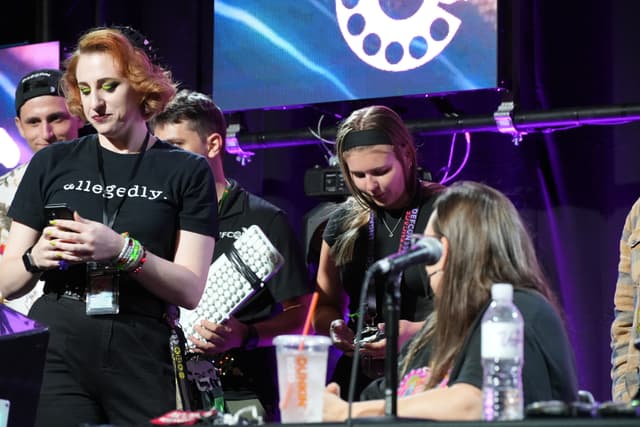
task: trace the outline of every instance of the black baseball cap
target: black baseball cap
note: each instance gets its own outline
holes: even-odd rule
[[[30,99],[46,95],[63,96],[60,87],[60,80],[62,76],[62,71],[55,69],[41,69],[32,72],[21,78],[17,86],[15,96],[15,103],[16,115],[19,116],[20,109],[23,104]]]

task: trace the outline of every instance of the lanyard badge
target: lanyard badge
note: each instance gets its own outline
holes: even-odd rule
[[[86,311],[87,315],[119,314],[119,285],[120,273],[115,267],[93,262],[86,263],[86,281],[87,285],[86,302]]]
[[[87,286],[86,301],[86,311],[87,315],[94,315],[115,314],[119,314],[119,288],[120,272],[115,266],[93,262],[86,263],[86,282]],[[126,198],[126,194],[120,200],[114,212],[109,216],[107,206],[107,199],[103,197],[103,224],[107,225],[109,228],[113,228],[117,216],[118,216],[120,209]],[[145,152],[151,134],[147,131],[129,178],[129,183],[131,183],[136,174]],[[103,188],[106,188],[103,159],[99,142],[96,137],[96,157],[99,181]]]

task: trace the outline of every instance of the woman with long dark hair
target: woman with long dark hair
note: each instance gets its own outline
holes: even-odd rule
[[[514,206],[503,194],[483,184],[465,182],[451,185],[438,199],[424,234],[440,239],[444,252],[439,262],[426,268],[435,297],[434,311],[428,317],[423,327],[403,349],[401,354],[398,411],[398,416],[448,420],[481,419],[483,414],[480,320],[491,299],[491,286],[495,283],[511,283],[514,290],[514,301],[524,318],[524,365],[522,376],[525,404],[545,400],[574,401],[578,395],[573,353],[564,328],[560,311],[539,266],[531,240]],[[364,392],[367,402],[355,402],[353,416],[384,415],[384,406],[379,383],[374,383]],[[345,420],[347,414],[347,403],[337,397],[338,387],[332,383],[325,394],[325,421]]]

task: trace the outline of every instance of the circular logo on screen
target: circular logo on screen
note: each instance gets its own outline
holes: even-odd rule
[[[461,20],[440,7],[439,3],[452,4],[459,0],[406,0],[402,1],[386,0],[336,0],[336,14],[340,30],[349,47],[361,60],[377,69],[396,72],[410,70],[423,65],[439,55],[451,41],[460,27]]]

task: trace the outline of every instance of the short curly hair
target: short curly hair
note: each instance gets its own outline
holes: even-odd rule
[[[145,51],[137,47],[119,30],[114,28],[101,27],[90,30],[81,36],[75,50],[65,63],[65,70],[62,80],[63,90],[68,108],[70,113],[86,121],[82,106],[76,74],[78,61],[82,54],[101,52],[110,54],[114,59],[122,74],[130,83],[133,89],[139,95],[139,103],[143,116],[147,120],[163,110],[168,102],[176,93],[176,83],[172,80],[171,73],[162,67],[153,63]]]

